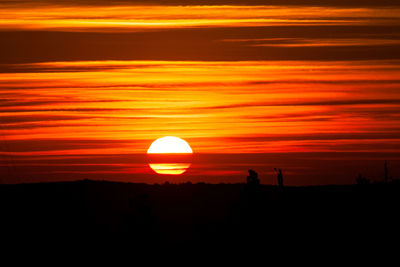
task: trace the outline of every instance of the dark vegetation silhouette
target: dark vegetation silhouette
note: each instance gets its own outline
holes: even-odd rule
[[[371,184],[370,179],[366,179],[368,178],[362,176],[362,174],[359,174],[356,180],[356,183],[359,185],[367,185]]]
[[[2,238],[3,242],[33,243],[39,240],[53,246],[72,242],[90,247],[99,246],[110,248],[122,243],[128,249],[183,248],[197,249],[212,248],[216,250],[258,246],[283,249],[304,247],[304,242],[314,245],[314,249],[321,249],[339,242],[342,247],[368,245],[370,249],[379,248],[383,243],[373,241],[385,237],[395,237],[398,232],[400,220],[397,212],[400,201],[400,184],[394,179],[386,179],[389,170],[386,162],[383,182],[373,183],[361,175],[356,180],[358,184],[350,185],[314,186],[302,187],[283,186],[283,175],[279,168],[277,172],[278,186],[262,185],[256,171],[250,170],[245,184],[222,184],[188,183],[178,184],[168,183],[155,185],[83,180],[82,181],[32,184],[0,185],[0,202]]]
[[[252,186],[256,186],[260,184],[260,180],[258,179],[258,175],[255,171],[250,169],[249,171],[248,169],[249,175],[248,177],[247,175],[247,185]]]

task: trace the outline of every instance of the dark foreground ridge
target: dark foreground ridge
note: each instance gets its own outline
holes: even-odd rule
[[[84,180],[82,181],[33,184],[0,185],[1,221],[2,241],[24,243],[39,240],[55,245],[72,241],[76,243],[109,246],[122,242],[134,247],[196,246],[235,247],[252,244],[260,244],[271,246],[301,246],[305,241],[320,245],[338,241],[343,245],[367,242],[371,245],[370,249],[383,246],[381,242],[370,242],[375,238],[395,239],[399,229],[398,208],[400,197],[400,185],[396,183],[336,186],[282,187],[253,184],[172,184],[154,185]]]

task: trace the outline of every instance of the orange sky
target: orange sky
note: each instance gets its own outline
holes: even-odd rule
[[[400,149],[400,33],[400,7],[364,5],[346,6],[337,5],[314,7],[307,5],[270,6],[266,5],[248,6],[225,3],[221,5],[188,6],[132,5],[127,2],[122,5],[103,4],[99,6],[76,1],[55,6],[45,2],[39,5],[11,1],[0,5],[0,56],[0,172],[10,175],[10,163],[29,156],[28,162],[15,164],[16,169],[47,164],[43,158],[94,155],[144,154],[153,139],[167,135],[178,136],[188,141],[196,154],[305,153],[386,153],[393,157]],[[204,177],[208,172],[231,174],[238,173],[238,163],[234,168],[212,169],[203,166],[205,159],[191,170]],[[142,163],[137,163],[125,173],[141,173]],[[94,173],[105,175],[107,170],[93,169]],[[68,175],[80,170],[64,171]],[[29,177],[38,177],[31,171]],[[23,170],[22,179],[27,176]]]
[[[33,30],[92,31],[110,31],[121,30],[128,31],[140,29],[198,27],[220,27],[224,26],[235,27],[254,26],[295,25],[388,25],[399,24],[398,16],[400,9],[383,7],[362,7],[340,8],[336,7],[260,6],[235,6],[231,5],[182,6],[69,6],[49,5],[41,6],[29,5],[3,5],[0,22],[0,28],[18,30]]]

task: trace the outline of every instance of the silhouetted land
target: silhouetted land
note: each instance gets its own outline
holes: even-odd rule
[[[317,246],[337,241],[348,246],[366,242],[378,248],[385,244],[370,241],[376,238],[395,239],[399,229],[398,207],[400,196],[400,187],[399,183],[335,186],[283,187],[260,185],[251,186],[243,184],[172,184],[154,185],[83,180],[85,181],[10,185],[0,185],[1,220],[2,240],[20,243],[44,241],[51,245],[55,245],[69,241],[82,244],[93,244],[111,246],[121,241],[133,247],[181,246],[236,247],[260,244],[271,246],[302,246],[303,242],[312,242]]]

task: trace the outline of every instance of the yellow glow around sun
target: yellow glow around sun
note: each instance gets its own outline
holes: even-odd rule
[[[192,149],[186,141],[180,138],[172,136],[167,136],[158,139],[153,142],[149,148],[147,152],[148,154],[163,153],[193,153]]]

